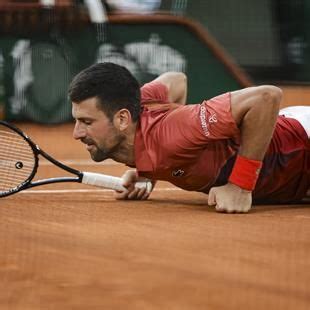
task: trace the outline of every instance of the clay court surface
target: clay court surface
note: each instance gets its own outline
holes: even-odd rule
[[[44,186],[11,196],[0,200],[0,310],[97,309],[248,309],[310,309],[310,205],[270,206],[257,206],[247,215],[219,214],[206,205],[207,197],[202,194],[181,191],[169,184],[163,182],[158,184],[149,201],[141,202],[113,200],[113,192],[71,183]],[[90,161],[84,147],[71,138],[72,124],[50,127],[18,123],[47,153],[78,169],[120,176],[127,168],[108,160],[105,164],[95,164]],[[43,161],[38,177],[64,176],[62,171]]]

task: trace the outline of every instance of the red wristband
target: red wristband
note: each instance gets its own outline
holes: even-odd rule
[[[260,161],[248,159],[248,158],[238,155],[236,160],[231,174],[228,181],[246,190],[253,191],[255,187],[257,180],[259,176],[260,170],[262,166],[262,162]]]

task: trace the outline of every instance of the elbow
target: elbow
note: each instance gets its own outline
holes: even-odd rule
[[[187,84],[187,77],[185,73],[181,72],[179,72],[180,76],[180,78],[183,82]]]
[[[187,96],[187,75],[181,72],[177,72],[175,78],[173,86],[173,91],[171,92],[170,101],[181,104],[186,104]]]
[[[179,74],[181,74],[181,78],[182,84],[183,84],[185,89],[187,89],[187,83],[188,83],[186,74],[182,73]]]
[[[181,72],[175,72],[174,75],[174,80],[176,84],[187,85],[187,77],[185,73]]]
[[[188,85],[187,78],[186,74],[182,73],[182,81],[183,81],[182,85],[183,85],[182,89],[182,93],[179,100],[181,104],[186,104],[187,99]]]
[[[183,77],[184,81],[185,89],[186,94],[185,95],[187,96],[188,80],[186,74],[183,73]]]
[[[282,100],[283,94],[282,90],[278,87],[270,85],[266,85],[264,86],[260,86],[260,87],[262,91],[262,101],[264,104],[269,106],[269,107],[277,112],[279,111],[281,102]]]

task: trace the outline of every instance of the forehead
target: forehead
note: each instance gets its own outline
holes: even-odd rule
[[[98,107],[96,98],[90,98],[85,100],[78,103],[72,102],[72,114],[74,118],[91,118],[95,119],[100,117],[105,116],[105,113],[100,109]]]

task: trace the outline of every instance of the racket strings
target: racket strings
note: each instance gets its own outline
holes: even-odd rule
[[[32,173],[35,166],[35,158],[31,147],[25,139],[20,135],[18,133],[3,125],[0,125],[0,194],[2,194],[16,188],[17,187],[28,179]]]

